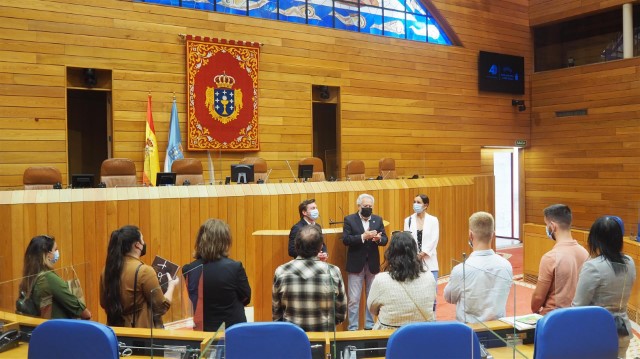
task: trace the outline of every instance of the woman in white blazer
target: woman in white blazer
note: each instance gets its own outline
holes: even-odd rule
[[[439,239],[439,222],[437,217],[428,214],[427,210],[429,206],[429,197],[423,194],[419,194],[414,198],[413,205],[414,214],[406,218],[404,222],[404,231],[409,231],[417,244],[418,251],[418,255],[426,269],[432,273],[437,283],[439,269],[437,255],[437,246]],[[435,302],[434,304],[434,315],[435,313]]]

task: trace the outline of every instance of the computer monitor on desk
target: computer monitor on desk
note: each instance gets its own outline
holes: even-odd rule
[[[306,182],[308,179],[312,178],[313,174],[313,165],[311,164],[304,164],[298,166],[298,178],[299,178]]]
[[[170,172],[158,172],[156,176],[156,186],[171,186],[175,185],[176,181],[176,173]]]
[[[238,183],[252,183],[255,181],[254,176],[254,168],[253,164],[235,164],[231,166],[231,181]]]
[[[71,183],[71,188],[93,188],[94,186],[94,174],[72,174]]]

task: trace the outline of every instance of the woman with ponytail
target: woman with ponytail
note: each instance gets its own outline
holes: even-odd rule
[[[31,298],[42,318],[51,319],[71,319],[75,318],[90,319],[91,315],[85,304],[72,294],[67,283],[53,271],[54,264],[59,260],[60,255],[54,238],[47,235],[41,235],[32,238],[25,252],[23,267],[23,278],[19,288],[26,298]]]
[[[107,314],[107,324],[111,326],[146,328],[154,327],[162,329],[162,321],[161,317],[170,307],[174,289],[178,282],[177,278],[169,278],[167,289],[163,295],[155,270],[142,262],[139,258],[146,254],[146,244],[137,226],[128,225],[112,232],[109,243],[105,267],[101,276],[100,295],[100,304]]]

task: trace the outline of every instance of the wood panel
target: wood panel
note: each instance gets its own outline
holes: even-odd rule
[[[545,253],[552,249],[555,242],[547,238],[544,225],[528,223],[524,225],[523,236],[523,266],[525,279],[534,282],[537,280],[540,260]],[[623,247],[623,252],[631,257],[636,264],[636,279],[631,294],[628,305],[628,311],[631,319],[636,322],[640,321],[640,279],[640,265],[640,242],[635,241],[634,237],[625,237]],[[587,241],[588,235],[588,231],[574,229],[571,234],[577,242],[588,250]]]
[[[631,2],[627,0],[530,0],[529,11],[529,19],[531,26],[537,26],[546,24],[603,11],[617,7],[621,9],[623,4]]]
[[[432,2],[456,33],[463,46],[442,46],[311,26],[121,0],[106,0],[90,5],[80,0],[5,0],[0,6],[0,130],[0,188],[19,188],[24,168],[33,165],[52,165],[60,169],[66,183],[68,175],[66,125],[66,67],[105,69],[112,72],[113,157],[129,157],[136,163],[139,179],[142,169],[147,92],[152,90],[154,115],[161,160],[165,155],[172,97],[176,93],[183,143],[186,139],[185,50],[178,33],[262,42],[260,65],[259,112],[261,151],[251,154],[267,159],[273,182],[292,178],[285,160],[293,163],[313,153],[311,97],[312,84],[340,87],[340,118],[339,139],[342,155],[338,168],[343,168],[348,160],[357,159],[365,160],[367,177],[376,176],[380,157],[395,157],[398,175],[405,177],[416,173],[435,175],[480,173],[480,148],[484,145],[511,145],[515,139],[529,138],[529,113],[514,111],[509,95],[477,92],[477,50],[487,50],[525,56],[526,68],[531,68],[531,37],[528,25],[527,0],[437,0]],[[230,164],[239,162],[245,153],[212,153],[216,183],[228,175]],[[191,152],[186,155],[203,161],[207,182],[214,181],[204,152]]]
[[[430,196],[429,212],[440,219],[440,239],[438,250],[441,276],[451,271],[451,258],[460,258],[462,252],[467,250],[468,217],[475,211],[494,211],[493,176],[453,176],[406,180],[364,181],[313,183],[291,183],[255,185],[81,189],[0,192],[0,229],[6,235],[0,236],[0,265],[0,284],[21,277],[24,251],[30,239],[36,235],[46,233],[56,237],[61,252],[60,267],[76,265],[85,290],[88,305],[96,320],[104,322],[106,318],[98,303],[99,277],[104,265],[109,234],[120,226],[134,224],[139,226],[149,247],[146,260],[149,264],[157,253],[181,265],[190,262],[196,233],[206,218],[219,218],[229,223],[233,238],[230,257],[244,263],[253,292],[252,302],[256,320],[268,321],[271,317],[271,285],[275,268],[289,260],[286,249],[287,237],[251,235],[258,230],[287,230],[298,221],[298,204],[304,199],[315,198],[321,211],[320,224],[330,229],[329,220],[339,220],[356,210],[356,197],[364,191],[376,197],[374,211],[388,221],[387,232],[402,229],[404,218],[412,213],[412,200],[419,192]],[[14,311],[17,282],[0,285],[0,310]],[[344,263],[346,250],[337,234],[327,236],[331,263]],[[183,314],[175,304],[168,319],[176,319]],[[175,303],[183,299],[176,292]]]
[[[627,224],[626,235],[635,234],[640,214],[640,183],[637,179],[640,175],[640,91],[640,58],[626,60],[537,73],[533,75],[531,146],[525,151],[526,191],[526,222],[542,223],[542,210],[549,205],[556,203],[565,203],[572,208],[574,215],[574,226],[587,230],[598,216],[609,214],[619,215]],[[555,111],[586,109],[588,116],[556,117]]]

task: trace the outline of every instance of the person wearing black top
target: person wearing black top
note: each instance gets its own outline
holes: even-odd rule
[[[311,225],[315,226],[322,234],[322,229],[319,223],[315,222],[319,217],[319,213],[315,199],[309,199],[300,203],[299,208],[300,221],[295,224],[290,230],[288,246],[288,255],[295,259],[298,255],[295,246],[295,239],[297,234],[304,226]],[[328,254],[326,245],[323,240],[322,249],[318,254],[318,258],[323,261],[327,261]]]

